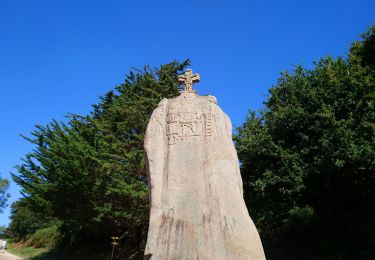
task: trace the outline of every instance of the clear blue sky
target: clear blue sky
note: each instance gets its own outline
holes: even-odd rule
[[[146,64],[158,66],[176,59],[181,61],[189,57],[192,61],[192,70],[201,74],[201,83],[197,84],[198,93],[216,95],[220,105],[231,118],[235,127],[239,126],[244,119],[248,109],[259,109],[267,95],[267,89],[275,83],[282,70],[291,69],[293,65],[300,64],[311,67],[312,61],[329,54],[335,57],[346,54],[351,42],[359,39],[358,35],[367,30],[375,19],[375,0],[265,1],[261,0],[141,1],[114,1],[0,0],[0,113],[1,117],[0,138],[0,174],[7,179],[14,166],[33,147],[18,135],[30,133],[36,124],[46,124],[53,118],[62,120],[67,112],[87,114],[100,95],[120,84],[131,67],[141,67]],[[11,202],[19,198],[18,187],[11,182]],[[9,208],[0,215],[0,225],[8,224]]]

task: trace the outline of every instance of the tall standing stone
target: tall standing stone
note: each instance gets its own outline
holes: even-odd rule
[[[159,260],[178,259],[188,260],[197,259],[217,260],[240,259],[252,260],[265,259],[261,242],[257,231],[248,213],[243,197],[243,191],[238,159],[232,140],[232,127],[229,117],[218,107],[215,96],[198,96],[193,89],[193,82],[199,81],[199,75],[187,70],[178,80],[185,82],[185,90],[176,98],[162,100],[154,111],[146,132],[145,143],[146,158],[150,191],[150,199],[151,211],[147,243],[145,251],[145,259]]]

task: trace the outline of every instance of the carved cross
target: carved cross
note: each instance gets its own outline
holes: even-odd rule
[[[193,74],[191,69],[187,69],[183,75],[179,75],[178,77],[178,81],[183,83],[185,85],[184,92],[195,92],[195,90],[193,90],[193,83],[201,81],[200,80],[200,75],[198,74]]]

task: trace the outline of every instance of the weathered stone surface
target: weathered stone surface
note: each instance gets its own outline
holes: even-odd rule
[[[232,140],[232,127],[229,117],[218,107],[215,96],[199,96],[189,87],[188,91],[182,92],[180,96],[171,100],[163,99],[154,111],[147,129],[145,140],[146,161],[148,166],[150,193],[151,210],[147,244],[145,251],[145,259],[159,260],[178,259],[213,259],[217,260],[240,259],[265,259],[261,242],[254,224],[249,216],[243,197],[242,180],[240,175],[238,159]]]

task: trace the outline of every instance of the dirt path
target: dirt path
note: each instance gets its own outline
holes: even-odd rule
[[[0,253],[0,260],[27,260],[24,258],[22,258],[11,254],[5,251],[4,253]]]

